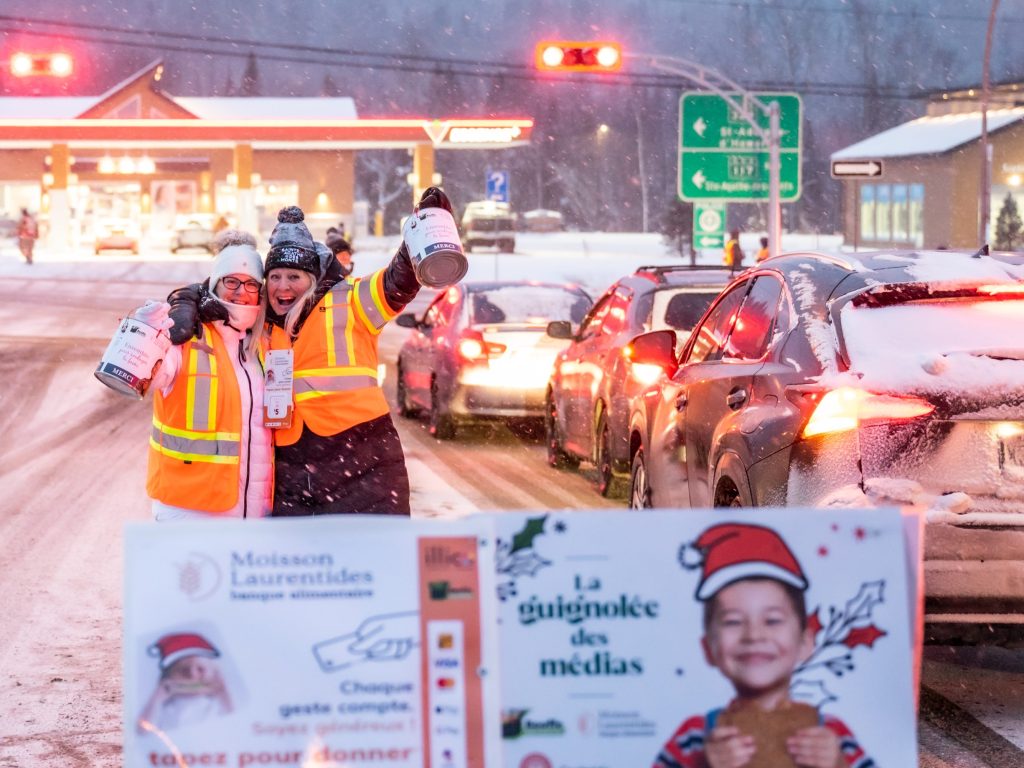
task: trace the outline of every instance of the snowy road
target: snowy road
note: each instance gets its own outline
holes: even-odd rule
[[[31,273],[0,258],[0,499],[0,539],[5,543],[0,575],[0,767],[120,766],[120,691],[121,531],[124,520],[146,520],[148,507],[143,488],[149,406],[109,392],[90,375],[122,311],[151,296],[163,296],[171,286],[200,277],[208,262],[173,261],[160,266],[87,262],[78,270],[45,263]],[[409,459],[417,515],[457,515],[480,509],[541,509],[609,506],[592,491],[586,477],[547,469],[541,442],[520,439],[503,429],[467,429],[451,444],[437,444],[420,424],[396,418]],[[920,716],[921,767],[936,768],[1006,767],[1024,765],[1024,652],[991,648],[973,649],[929,648],[926,654]],[[390,327],[382,339],[382,358],[391,361],[405,331]]]

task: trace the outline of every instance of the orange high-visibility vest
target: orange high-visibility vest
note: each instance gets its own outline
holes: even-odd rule
[[[380,331],[397,314],[387,303],[383,293],[383,269],[363,278],[349,278],[336,284],[320,301],[309,315],[294,342],[290,342],[284,330],[276,326],[272,328],[270,344],[271,349],[293,349],[294,416],[290,428],[275,430],[275,444],[281,446],[292,445],[299,439],[304,425],[319,436],[330,436],[389,413],[389,408],[377,379],[378,358],[377,345]]]
[[[158,390],[154,395],[153,423],[150,443],[147,491],[150,497],[170,505],[214,513],[228,511],[237,504],[239,488],[241,427],[242,423],[241,402],[237,381],[227,348],[220,336],[209,324],[203,324],[202,341],[194,339],[182,346],[182,363],[175,386],[166,398]]]

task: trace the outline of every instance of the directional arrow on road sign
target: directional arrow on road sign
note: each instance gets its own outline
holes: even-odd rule
[[[883,165],[881,161],[870,160],[872,161],[832,161],[831,168],[831,176],[834,178],[874,178],[881,177],[883,172]]]
[[[702,171],[699,170],[693,175],[692,180],[695,186],[699,189],[703,188],[704,183],[706,179]]]
[[[703,119],[703,117],[698,117],[697,121],[694,124],[694,129],[698,136],[703,137],[705,132],[707,128],[707,125]]]

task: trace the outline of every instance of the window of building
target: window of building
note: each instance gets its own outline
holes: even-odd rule
[[[885,242],[892,240],[892,230],[891,219],[892,209],[890,184],[876,185],[875,222],[875,240],[879,242]]]
[[[924,243],[923,222],[924,184],[910,184],[908,194],[908,236],[911,243],[918,247],[922,247]]]
[[[903,184],[892,185],[892,241],[899,243],[909,242],[908,217],[908,187]]]
[[[875,239],[875,185],[863,185],[860,190],[860,236],[862,240],[871,241]]]

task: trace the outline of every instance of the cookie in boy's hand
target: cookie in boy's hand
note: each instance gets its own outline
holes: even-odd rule
[[[766,710],[755,704],[734,701],[717,717],[716,726],[735,726],[743,733],[754,737],[757,748],[753,758],[744,768],[797,768],[786,748],[786,740],[800,729],[817,726],[820,722],[818,710],[810,705],[796,702],[784,702],[774,709]]]

